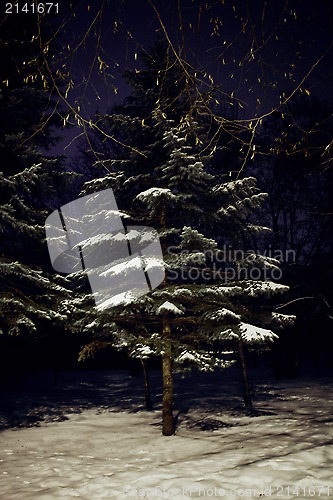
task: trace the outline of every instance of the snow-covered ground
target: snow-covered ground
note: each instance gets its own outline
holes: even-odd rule
[[[147,413],[142,407],[141,379],[130,379],[126,372],[111,372],[98,375],[85,374],[85,379],[74,380],[64,373],[57,392],[58,412],[54,414],[60,422],[46,417],[49,412],[42,403],[50,400],[44,396],[34,403],[23,397],[16,399],[31,414],[36,407],[45,420],[38,426],[2,430],[0,437],[0,498],[6,500],[17,499],[22,500],[78,497],[82,499],[171,498],[181,499],[196,498],[267,498],[280,499],[303,498],[333,498],[333,379],[323,378],[287,381],[255,381],[255,412],[247,415],[242,407],[239,383],[228,377],[212,375],[193,376],[177,382],[176,410],[179,411],[176,436],[166,437],[161,436],[160,381],[158,374],[153,375],[153,389],[156,410]],[[85,404],[83,395],[92,396],[93,403]]]

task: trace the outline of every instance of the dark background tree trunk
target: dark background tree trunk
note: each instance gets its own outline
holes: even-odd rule
[[[169,323],[165,321],[163,324],[163,339],[162,337],[163,345],[162,364],[163,386],[163,405],[162,428],[163,435],[168,436],[173,435],[175,431],[173,412],[173,378],[172,369],[171,346],[171,331]]]
[[[148,410],[152,410],[152,406],[151,395],[149,378],[147,365],[146,360],[141,358],[142,359],[140,359],[143,371],[144,381],[145,401],[146,409]]]
[[[245,407],[250,408],[252,408],[252,402],[251,398],[249,382],[248,373],[245,356],[244,344],[242,340],[241,339],[239,340],[238,349],[239,357],[241,365],[242,377],[243,382],[244,400]]]

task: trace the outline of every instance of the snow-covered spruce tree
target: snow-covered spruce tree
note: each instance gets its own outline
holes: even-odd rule
[[[254,177],[225,183],[217,176],[206,173],[209,160],[200,154],[200,128],[196,122],[176,126],[157,110],[153,118],[156,140],[151,148],[163,145],[164,152],[160,159],[155,157],[149,175],[135,174],[129,161],[121,160],[118,165],[119,171],[87,184],[84,194],[91,192],[98,186],[114,188],[120,210],[123,199],[127,215],[123,218],[124,226],[135,223],[153,227],[158,231],[163,251],[166,275],[162,284],[148,294],[137,298],[129,290],[126,303],[119,306],[117,300],[106,299],[99,307],[100,313],[95,316],[94,325],[81,317],[81,328],[90,328],[95,337],[94,341],[82,351],[83,358],[104,342],[110,342],[114,345],[126,346],[139,357],[152,354],[161,356],[163,377],[163,435],[174,434],[173,402],[173,370],[178,367],[184,369],[194,366],[204,370],[228,366],[231,362],[222,354],[227,350],[239,354],[245,378],[245,401],[248,406],[251,400],[247,386],[244,356],[244,345],[251,346],[267,344],[277,337],[270,328],[273,323],[279,326],[292,321],[290,317],[274,314],[266,307],[272,296],[287,291],[286,287],[269,279],[270,273],[278,268],[278,262],[255,253],[245,247],[249,233],[265,229],[251,223],[251,217],[266,196],[257,189]],[[145,271],[163,265],[157,259],[145,259]],[[141,237],[136,231],[128,231],[127,236],[130,245]],[[149,233],[145,232],[144,237],[147,245],[149,241]],[[102,332],[98,331],[100,324],[104,324]],[[129,207],[129,192],[133,201]],[[135,341],[139,344],[135,352]],[[119,168],[123,163],[124,171]]]
[[[54,111],[47,73],[37,56],[40,52],[39,33],[51,33],[42,20],[39,26],[36,17],[22,13],[15,16],[8,16],[2,20],[2,38],[0,44],[0,54],[4,63],[1,67],[0,92],[1,117],[0,128],[0,284],[1,291],[0,306],[0,327],[2,342],[7,343],[15,336],[21,335],[22,342],[37,341],[62,325],[65,318],[58,310],[61,300],[71,295],[68,279],[53,275],[45,241],[44,223],[48,214],[64,202],[73,175],[65,172],[62,159],[49,157],[43,152],[56,143],[55,128],[58,124]]]
[[[55,166],[55,161],[44,158],[43,163],[35,164],[14,175],[8,175],[0,174],[0,187],[2,202],[0,213],[1,254],[0,261],[1,294],[0,305],[0,326],[2,333],[10,336],[23,334],[27,338],[38,338],[37,332],[38,326],[42,337],[50,326],[56,328],[66,318],[57,311],[57,304],[63,297],[70,297],[69,282],[61,277],[48,275],[47,270],[51,271],[48,261],[47,249],[44,243],[44,222],[48,213],[47,209],[56,193],[50,188],[51,170]]]

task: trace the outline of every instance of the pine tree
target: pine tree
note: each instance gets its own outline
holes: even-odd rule
[[[99,332],[95,341],[83,350],[83,358],[107,341],[126,346],[134,353],[136,341],[145,354],[161,355],[163,378],[163,435],[174,434],[173,403],[173,370],[177,365],[182,369],[192,366],[205,370],[228,366],[230,362],[222,353],[231,349],[239,354],[243,366],[246,405],[251,403],[247,385],[244,355],[244,345],[252,346],[265,344],[277,338],[270,328],[271,323],[289,323],[293,318],[272,313],[261,314],[259,306],[275,295],[286,291],[287,287],[268,279],[269,269],[277,269],[278,262],[245,249],[246,237],[254,230],[258,232],[261,227],[251,224],[251,215],[266,197],[256,189],[254,178],[245,178],[235,182],[221,183],[217,176],[207,173],[205,164],[210,160],[200,156],[200,149],[195,145],[197,124],[192,122],[191,127],[177,127],[157,113],[154,126],[166,150],[166,160],[157,161],[149,176],[128,174],[128,184],[125,171],[106,177],[103,182],[105,187],[114,187],[121,204],[123,189],[126,206],[126,223],[135,221],[158,230],[163,251],[166,276],[161,286],[134,301],[130,293],[128,303],[120,306],[108,299],[98,307],[104,314],[100,322],[104,324],[103,333]],[[129,210],[127,201],[128,188],[133,195],[133,185],[137,193]],[[156,264],[148,259],[145,263],[147,269]],[[125,180],[121,188],[118,183],[119,175]],[[226,244],[237,250],[226,252]],[[92,189],[98,181],[88,184],[87,189]],[[251,278],[251,271],[255,270],[255,278]],[[129,241],[135,236],[128,234]]]
[[[51,194],[56,198],[52,201],[58,203],[60,197],[50,188],[51,170],[55,165],[55,161],[44,158],[43,163],[35,164],[19,173],[7,176],[0,174],[0,187],[3,203],[0,210],[1,254],[1,319],[1,330],[8,335],[18,335],[22,333],[35,333],[39,324],[44,324],[47,319],[52,325],[63,317],[56,309],[56,303],[63,295],[68,296],[70,292],[66,288],[67,280],[60,277],[54,279],[47,275],[46,270],[52,271],[47,263],[47,250],[44,243],[44,222],[48,213],[47,209],[52,202]],[[47,162],[51,164],[48,169]]]
[[[2,36],[0,50],[2,60],[7,62],[1,66],[0,104],[1,108],[0,139],[0,194],[1,198],[0,217],[0,285],[1,289],[0,308],[0,329],[4,342],[14,336],[21,336],[23,342],[34,341],[62,327],[66,318],[58,309],[63,298],[71,296],[70,284],[67,278],[53,275],[45,242],[44,222],[48,214],[64,202],[69,195],[72,175],[66,172],[62,158],[54,158],[46,154],[47,149],[55,144],[54,127],[59,124],[55,117],[51,92],[45,70],[36,55],[40,53],[39,28],[43,34],[49,33],[49,27],[37,26],[36,17],[23,13],[16,16],[7,16],[2,22]]]
[[[146,89],[149,99],[143,100],[146,115],[141,114],[143,107],[137,100],[137,86],[134,92],[129,115],[123,114],[127,105],[106,116],[112,128],[116,124],[121,135],[132,149],[115,151],[109,161],[110,173],[87,183],[81,194],[87,195],[102,189],[113,188],[125,227],[140,223],[158,231],[164,258],[163,262],[156,259],[145,259],[145,272],[154,267],[164,266],[166,274],[163,283],[146,295],[137,298],[131,293],[127,294],[128,301],[119,305],[118,299],[107,299],[99,307],[99,313],[84,310],[72,324],[74,328],[91,331],[93,341],[81,350],[81,359],[93,355],[96,350],[110,344],[121,348],[126,347],[130,355],[144,359],[148,356],[161,356],[163,379],[163,435],[174,434],[173,401],[173,374],[175,369],[186,370],[194,366],[204,370],[227,367],[239,357],[244,379],[245,404],[251,406],[245,361],[245,349],[265,345],[277,338],[273,330],[293,321],[293,317],[270,312],[269,304],[274,296],[287,291],[287,287],[271,279],[279,265],[277,261],[254,252],[249,245],[254,235],[267,230],[253,217],[267,196],[256,188],[256,181],[252,176],[227,182],[216,165],[213,152],[208,155],[202,153],[208,133],[204,110],[209,98],[203,104],[201,95],[195,100],[195,86],[188,92],[190,84],[186,81],[187,98],[176,114],[169,101],[163,108],[163,99],[154,99],[155,89]],[[138,235],[130,231],[125,235],[130,245]],[[226,351],[235,353],[234,359],[224,355]],[[138,83],[142,95],[142,80],[140,76]],[[145,234],[146,245],[150,237],[148,230]]]

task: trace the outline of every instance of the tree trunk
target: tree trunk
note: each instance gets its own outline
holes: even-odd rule
[[[245,407],[250,408],[252,408],[252,402],[250,392],[248,373],[245,357],[244,344],[242,339],[239,340],[238,349],[241,366],[242,374],[243,385],[244,397],[244,401]]]
[[[163,435],[168,436],[173,435],[175,431],[173,412],[173,378],[172,369],[171,346],[171,330],[168,322],[164,320],[163,325],[162,343],[163,343],[162,365],[163,387],[163,403],[162,426],[162,431]]]
[[[146,409],[148,410],[152,410],[151,394],[150,387],[148,372],[147,368],[147,364],[145,359],[140,358],[141,364],[143,369],[144,381],[145,401]]]

